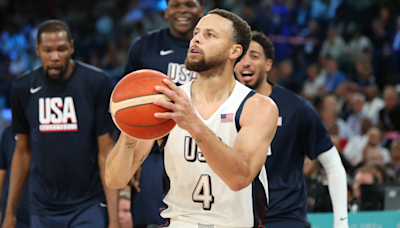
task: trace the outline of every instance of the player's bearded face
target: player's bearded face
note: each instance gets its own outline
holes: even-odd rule
[[[44,80],[48,83],[54,85],[60,84],[64,81],[66,70],[67,68],[68,70],[69,60],[64,68],[62,65],[55,64],[47,66],[47,67],[44,73]],[[57,74],[58,71],[58,76],[56,76]]]
[[[202,72],[208,71],[214,69],[219,66],[223,65],[224,61],[226,61],[227,56],[227,52],[221,52],[207,58],[205,57],[204,53],[205,52],[200,49],[198,49],[201,55],[196,58],[196,59],[192,58],[188,55],[185,61],[186,68],[189,70],[201,73]]]
[[[64,31],[57,31],[53,32],[45,32],[41,33],[40,40],[36,45],[36,53],[40,58],[43,68],[43,77],[45,82],[54,85],[62,83],[65,79],[68,73],[68,69],[72,70],[70,66],[71,56],[74,51],[74,46],[73,41],[69,39],[67,33]]]

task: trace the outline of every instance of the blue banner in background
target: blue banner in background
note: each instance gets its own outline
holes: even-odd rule
[[[375,211],[371,212],[367,212],[349,213],[349,228],[400,228],[400,211]],[[333,213],[309,213],[307,216],[312,228],[333,228]]]

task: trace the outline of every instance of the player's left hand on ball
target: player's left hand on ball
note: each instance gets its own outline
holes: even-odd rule
[[[153,103],[154,104],[171,110],[173,112],[155,113],[155,118],[173,119],[177,123],[180,128],[188,130],[192,126],[194,122],[198,117],[191,100],[181,88],[177,86],[170,80],[165,79],[162,81],[172,89],[170,89],[160,86],[156,86],[156,90],[162,93],[168,97],[173,102],[169,102],[160,100],[154,100]]]

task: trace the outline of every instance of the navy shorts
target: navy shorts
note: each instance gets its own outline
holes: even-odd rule
[[[60,228],[104,228],[108,227],[108,216],[107,209],[106,205],[102,203],[97,202],[88,206],[81,208],[70,213],[59,215],[31,215],[31,228],[55,227]]]
[[[266,228],[309,228],[309,225],[299,220],[289,219],[275,220],[274,218],[274,220],[266,222],[266,221],[263,222],[263,226]]]

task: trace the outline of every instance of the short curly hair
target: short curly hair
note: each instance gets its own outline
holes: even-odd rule
[[[212,14],[216,14],[229,20],[232,21],[233,25],[233,40],[236,44],[240,44],[243,48],[243,53],[237,59],[235,63],[235,64],[241,60],[241,59],[246,53],[249,47],[251,39],[251,29],[247,22],[235,14],[226,10],[217,8],[210,11],[206,14],[208,15]]]
[[[260,44],[263,48],[264,54],[266,59],[269,59],[274,60],[275,55],[275,51],[274,46],[271,40],[264,34],[260,32],[256,31],[252,31],[252,40]]]
[[[66,32],[68,41],[71,41],[72,39],[71,31],[66,23],[60,20],[52,19],[53,20],[48,20],[39,25],[37,35],[37,43],[40,44],[41,40],[40,38],[42,33],[49,32],[53,32],[64,31]]]

